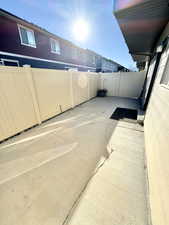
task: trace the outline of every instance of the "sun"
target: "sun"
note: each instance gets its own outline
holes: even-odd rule
[[[84,19],[80,19],[76,21],[73,26],[73,32],[74,38],[78,41],[84,41],[88,38],[89,32],[89,26],[87,22],[87,21],[84,20]]]

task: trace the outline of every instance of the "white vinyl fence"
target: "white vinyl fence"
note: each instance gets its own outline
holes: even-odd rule
[[[22,131],[57,115],[84,102],[89,100],[97,95],[97,90],[100,88],[106,88],[108,91],[108,96],[116,96],[137,98],[141,91],[145,77],[145,73],[113,73],[109,74],[72,71],[65,71],[45,69],[14,67],[0,67],[0,141],[1,141]]]
[[[122,97],[137,98],[140,96],[143,86],[145,79],[145,72],[118,72],[114,73],[101,73],[100,78],[101,78],[100,83],[100,87],[104,89],[107,89],[108,93],[106,94],[109,96],[117,96]]]
[[[98,88],[99,74],[87,72],[75,72],[45,69],[14,67],[0,67],[0,141],[1,141],[22,131],[57,115],[86,101],[87,101],[96,96]]]

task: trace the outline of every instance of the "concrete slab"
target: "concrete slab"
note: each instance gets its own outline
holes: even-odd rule
[[[111,211],[111,207],[119,209],[118,213],[122,212],[122,217],[125,208],[120,202],[123,198],[127,207],[129,202],[134,205],[132,214],[131,207],[127,210],[126,215],[147,217],[144,213],[146,205],[145,200],[143,170],[144,159],[143,154],[144,150],[143,145],[142,132],[138,131],[139,125],[130,124],[114,121],[109,119],[110,116],[117,107],[125,107],[138,108],[137,101],[128,99],[109,97],[111,98],[96,98],[46,122],[39,126],[29,130],[18,136],[11,139],[0,145],[0,224],[3,225],[60,225],[68,222],[73,208],[77,217],[73,216],[70,223],[78,225],[85,224],[97,225],[97,217],[93,217],[93,213],[97,211],[103,210],[105,202],[109,202],[107,212],[111,217],[106,214],[102,213],[102,220],[110,221],[104,224],[112,224],[112,215],[115,215],[115,211]],[[92,207],[94,211],[85,210],[81,206],[79,211],[74,207],[84,191],[90,189],[87,185],[94,174],[101,176],[100,181],[95,175],[91,182],[95,182],[95,192],[94,199],[103,194],[98,189],[99,185],[107,194],[107,187],[109,191],[109,195],[103,196],[100,208]],[[118,191],[116,201],[110,198],[111,193],[113,194],[120,186],[123,190],[123,185],[128,182],[125,190],[121,196]],[[107,145],[111,137],[112,133],[125,142],[119,141],[113,143],[111,147],[107,149]],[[107,160],[111,153],[111,148],[119,148],[120,145],[122,150],[118,150],[116,155],[112,154],[108,161]],[[119,183],[119,187],[114,186],[114,175]],[[133,128],[139,133],[139,137],[133,136]],[[140,201],[135,213],[135,204],[136,199]],[[128,142],[133,148],[125,150]],[[104,170],[97,170],[105,162]],[[126,172],[124,176],[122,172],[123,168]],[[133,196],[127,194],[134,191]],[[130,181],[123,179],[128,176]],[[82,199],[82,204],[86,204],[84,200]],[[127,216],[123,220],[127,222]],[[142,221],[145,219],[138,219],[137,221]],[[82,219],[87,216],[88,220]],[[114,172],[112,166],[115,165]],[[136,183],[132,180],[136,178]],[[118,203],[118,195],[119,197],[119,206]],[[108,182],[107,186],[103,186]],[[113,186],[113,192],[111,188]]]
[[[144,145],[143,134],[141,130],[128,128],[127,126],[122,126],[120,122],[114,131],[109,143],[108,148],[114,150],[109,158],[92,179],[81,196],[73,210],[71,215],[68,219],[66,224],[73,225],[85,225],[89,224],[96,225],[144,225],[148,224],[147,214],[146,193],[145,181],[144,162]]]

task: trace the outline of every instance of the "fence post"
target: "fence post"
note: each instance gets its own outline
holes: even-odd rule
[[[119,80],[118,93],[118,97],[122,97],[121,94],[121,72],[119,72]]]
[[[90,83],[91,79],[90,81],[90,75],[91,75],[88,71],[87,75],[88,83],[87,81],[88,85],[88,100],[92,99],[91,98],[90,92],[91,93],[90,87]]]
[[[36,90],[36,88],[32,72],[32,69],[28,67],[25,67],[27,78],[29,86],[29,87],[31,94],[33,102],[34,109],[38,124],[41,124],[42,120],[41,121],[40,111],[38,103],[37,95]]]
[[[71,105],[73,109],[75,105],[74,106],[74,101],[73,88],[73,72],[72,71],[67,73],[70,73],[70,89],[71,101]]]

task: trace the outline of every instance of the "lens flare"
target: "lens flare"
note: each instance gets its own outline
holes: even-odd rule
[[[73,30],[74,38],[78,41],[84,41],[88,38],[89,32],[89,26],[87,22],[88,21],[82,20],[84,19],[81,19],[77,20],[73,26]]]

